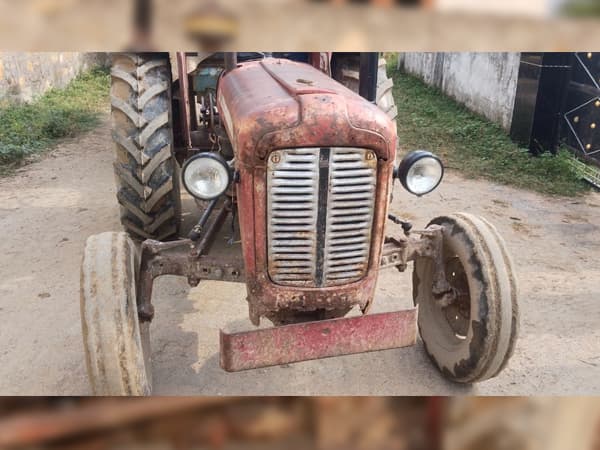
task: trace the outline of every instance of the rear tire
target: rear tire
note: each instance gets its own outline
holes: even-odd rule
[[[112,135],[116,150],[115,171],[117,187],[117,196],[121,209],[120,217],[123,226],[133,238],[163,240],[177,236],[181,213],[178,173],[178,166],[173,154],[173,146],[171,106],[171,69],[168,54],[119,54],[114,54],[112,68],[111,99]]]
[[[138,255],[134,244],[125,232],[107,232],[89,237],[86,243],[81,271],[81,285],[80,298],[82,330],[88,376],[95,395],[150,395],[152,387],[149,336],[149,322],[140,323],[138,319],[136,296],[136,274],[138,267]]]
[[[398,114],[392,90],[393,86],[393,80],[387,76],[387,64],[385,58],[379,58],[378,63],[377,86],[376,102],[377,106],[385,112],[391,120],[395,122]],[[360,55],[352,55],[341,59],[334,69],[334,78],[341,83],[353,91],[359,93]]]
[[[380,58],[378,65],[377,97],[377,104],[395,123],[397,118],[398,112],[393,94],[393,80],[387,74],[387,63],[384,58]]]
[[[464,383],[480,382],[497,376],[506,366],[513,353],[518,333],[518,320],[517,287],[511,259],[502,239],[494,227],[483,218],[464,213],[460,213],[436,218],[428,225],[438,225],[443,227],[443,256],[446,268],[446,278],[457,294],[456,299],[449,305],[444,305],[432,292],[434,265],[430,258],[421,257],[415,261],[413,276],[413,297],[415,304],[419,306],[419,330],[428,355],[446,377],[454,381]]]

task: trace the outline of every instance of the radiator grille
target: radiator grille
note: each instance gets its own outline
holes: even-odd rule
[[[269,272],[273,281],[280,284],[312,286],[316,275],[316,229],[318,205],[319,171],[319,149],[296,149],[274,152],[270,155],[268,171],[268,234]]]
[[[368,266],[375,194],[377,160],[370,150],[350,148],[305,148],[273,151],[269,157],[267,178],[268,194],[267,204],[269,276],[277,284],[312,287],[331,286],[357,281],[365,275]]]

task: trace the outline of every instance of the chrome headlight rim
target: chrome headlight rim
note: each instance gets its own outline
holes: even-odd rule
[[[195,198],[202,200],[213,200],[224,194],[232,183],[233,175],[231,168],[225,159],[219,153],[209,152],[201,152],[186,160],[182,168],[181,174],[181,178],[183,185],[187,192]],[[208,196],[199,194],[190,188],[186,182],[186,172],[192,164],[201,159],[205,159],[207,158],[216,161],[225,169],[226,179],[226,183],[224,189],[216,195],[212,196]]]
[[[445,170],[442,162],[440,158],[432,152],[425,150],[416,150],[408,153],[402,160],[396,172],[396,176],[400,181],[402,185],[406,190],[414,195],[419,196],[427,195],[437,189],[443,179]],[[440,168],[440,176],[436,183],[428,190],[424,192],[415,192],[409,187],[408,180],[409,171],[417,162],[426,158],[430,158],[436,161]]]

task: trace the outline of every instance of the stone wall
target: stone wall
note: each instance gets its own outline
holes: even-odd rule
[[[511,125],[517,86],[520,57],[520,53],[489,53],[462,52],[458,53],[399,53],[399,67],[405,71],[419,77],[427,84],[438,88],[447,95],[474,111],[499,124],[508,131]]]
[[[81,72],[99,66],[107,66],[109,59],[107,53],[48,52],[40,53],[15,52],[0,52],[0,101],[13,103],[18,102],[28,102],[42,94],[51,88],[60,88],[65,86]]]

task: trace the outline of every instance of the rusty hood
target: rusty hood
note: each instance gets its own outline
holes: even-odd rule
[[[375,150],[379,158],[386,160],[394,158],[396,136],[394,124],[383,111],[322,72],[309,65],[282,59],[269,58],[264,60],[239,64],[236,69],[224,74],[219,81],[218,94],[218,105],[221,117],[240,163],[252,165],[261,165],[269,152],[274,149],[296,147],[300,145],[331,146],[340,145],[365,147]]]

